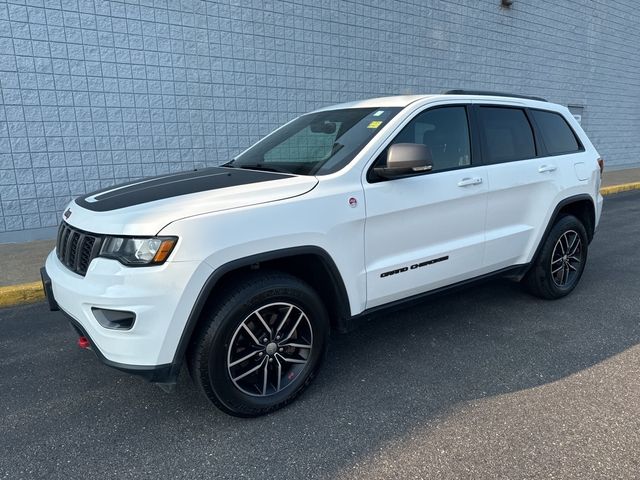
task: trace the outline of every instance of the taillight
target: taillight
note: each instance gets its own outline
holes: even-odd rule
[[[599,157],[597,161],[600,169],[600,173],[602,176],[604,169],[604,162],[603,158]]]

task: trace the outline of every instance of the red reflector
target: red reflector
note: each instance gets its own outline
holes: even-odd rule
[[[90,347],[90,343],[88,339],[86,337],[82,336],[78,338],[77,344],[80,348],[85,349],[89,348]]]

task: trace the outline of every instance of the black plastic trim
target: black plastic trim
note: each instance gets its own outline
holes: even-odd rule
[[[485,165],[485,157],[483,149],[482,131],[477,107],[473,104],[467,104],[467,113],[471,143],[471,165],[476,166]]]
[[[431,290],[398,300],[367,309],[359,314],[354,316],[350,320],[348,330],[352,330],[358,326],[361,322],[379,313],[397,309],[406,308],[417,304],[429,298],[447,294],[467,286],[489,280],[498,277],[506,277],[518,279],[522,278],[531,265],[528,263],[513,266],[505,268],[446,286]]]
[[[91,307],[91,312],[100,325],[104,328],[114,330],[127,331],[132,329],[136,319],[136,313],[129,311],[108,309],[96,307]]]
[[[95,354],[101,363],[126,373],[142,377],[151,382],[158,383],[166,383],[170,384],[175,383],[178,375],[172,376],[172,364],[167,364],[152,366],[145,366],[125,364],[112,361],[106,358],[98,348],[81,324],[63,310],[61,310],[79,336],[83,336],[87,338],[91,345],[91,349]]]
[[[102,246],[105,236],[101,234],[86,231],[82,229],[78,228],[63,220],[58,227],[58,231],[55,250],[58,260],[68,269],[74,273],[83,277],[85,276],[90,265],[97,255]],[[93,244],[89,252],[89,258],[84,266],[81,262],[83,243],[87,238],[93,238]],[[70,261],[73,237],[78,236],[76,243],[76,254],[73,262]]]
[[[60,309],[54,297],[51,280],[47,272],[45,267],[40,267],[40,273],[43,286],[43,290],[50,309],[52,311],[59,311]]]
[[[226,274],[235,270],[264,262],[302,255],[315,255],[321,258],[333,280],[340,310],[337,327],[339,331],[346,331],[348,323],[351,317],[349,302],[344,282],[331,256],[322,248],[315,246],[300,246],[267,252],[232,261],[217,268],[206,281],[199,294],[187,320],[177,347],[171,367],[170,377],[177,377],[179,373],[192,335],[197,325],[205,305],[219,280]]]
[[[523,99],[527,99],[539,101],[544,102],[548,102],[547,100],[541,97],[518,94],[490,91],[476,90],[456,89],[452,89],[441,92],[446,95],[465,95],[488,96],[507,97]]]
[[[531,113],[529,108],[524,108],[525,115],[529,123],[534,138],[534,142],[536,153],[536,158],[545,157],[547,154],[546,146],[544,143],[541,131],[540,130]]]
[[[592,205],[594,213],[595,215],[595,205],[592,197],[587,194],[578,194],[561,200],[556,206],[553,212],[532,258],[535,259],[538,255],[547,236],[555,223],[561,209],[568,205],[581,201],[588,200]],[[590,232],[585,224],[585,228],[589,237],[589,241],[591,241],[595,232],[593,231]],[[591,225],[592,228],[595,228],[595,225]]]

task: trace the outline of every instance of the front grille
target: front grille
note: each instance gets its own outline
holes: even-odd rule
[[[56,253],[59,260],[68,268],[75,273],[84,276],[91,262],[99,253],[102,243],[102,237],[98,235],[92,234],[72,227],[66,223],[62,221],[58,231],[56,247]]]

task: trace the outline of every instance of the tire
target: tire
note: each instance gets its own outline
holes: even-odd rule
[[[579,219],[571,215],[559,217],[546,238],[538,255],[534,260],[533,264],[523,281],[530,293],[544,299],[557,299],[565,296],[572,292],[579,282],[586,264],[588,249],[588,237],[583,224]]]
[[[193,378],[210,401],[223,411],[234,416],[247,417],[259,416],[280,409],[295,399],[313,380],[326,354],[330,327],[328,316],[320,298],[312,288],[296,277],[281,272],[255,272],[227,286],[219,294],[218,299],[204,315],[192,341],[188,356],[189,367]]]

